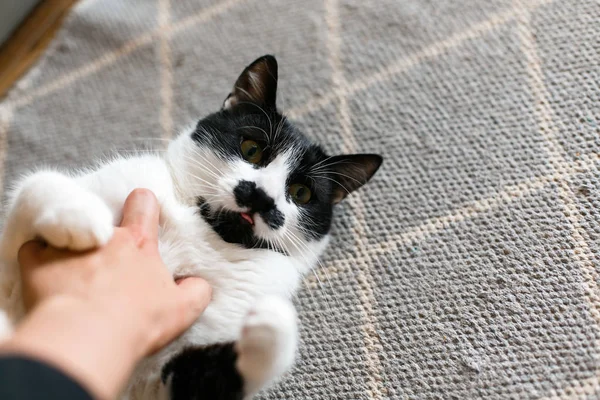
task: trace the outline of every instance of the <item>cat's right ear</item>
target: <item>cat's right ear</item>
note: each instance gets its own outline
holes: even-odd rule
[[[381,156],[376,154],[353,154],[351,155],[343,155],[332,157],[328,159],[328,168],[331,178],[329,178],[333,184],[331,200],[331,204],[336,204],[343,200],[347,195],[356,190],[368,182],[381,165],[383,160]]]
[[[278,74],[278,67],[276,59],[271,55],[266,55],[257,59],[253,63],[246,67],[235,83],[232,91],[223,104],[223,109],[227,110],[246,103],[250,103],[269,108],[275,108],[276,104],[276,98]]]

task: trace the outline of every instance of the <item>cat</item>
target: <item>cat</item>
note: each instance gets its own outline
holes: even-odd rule
[[[115,158],[87,171],[63,173],[53,170],[42,170],[27,175],[17,183],[12,193],[0,245],[0,256],[3,262],[0,280],[0,303],[14,323],[24,315],[18,276],[17,252],[22,243],[37,237],[56,247],[81,251],[105,245],[121,219],[124,200],[134,188],[147,188],[154,192],[161,206],[159,245],[160,254],[174,277],[201,276],[213,287],[213,299],[204,313],[187,332],[157,354],[141,361],[122,395],[123,399],[249,399],[292,367],[297,347],[297,319],[290,299],[297,289],[303,275],[313,268],[328,242],[334,206],[369,180],[382,164],[382,157],[374,154],[328,156],[320,146],[308,140],[276,107],[278,67],[275,57],[267,55],[257,59],[243,70],[219,111],[208,116],[170,142],[166,152]]]

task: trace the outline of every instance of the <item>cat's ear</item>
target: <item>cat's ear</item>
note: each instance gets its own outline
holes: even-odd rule
[[[275,57],[270,55],[266,55],[257,59],[253,63],[246,67],[235,83],[232,91],[223,104],[223,109],[230,109],[239,104],[247,103],[251,103],[270,108],[275,108],[278,76],[278,66]]]
[[[333,184],[333,191],[331,199],[332,204],[336,204],[343,200],[347,195],[356,190],[368,182],[379,168],[383,160],[380,155],[372,154],[355,154],[351,155],[341,155],[333,157],[328,160],[328,168]]]

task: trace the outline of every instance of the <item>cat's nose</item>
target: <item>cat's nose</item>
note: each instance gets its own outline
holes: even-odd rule
[[[234,190],[234,194],[236,202],[240,207],[248,207],[251,211],[260,213],[272,210],[275,206],[274,200],[263,190],[257,187],[255,182],[241,180]]]

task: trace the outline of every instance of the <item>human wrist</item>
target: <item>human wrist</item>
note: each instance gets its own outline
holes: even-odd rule
[[[134,321],[124,321],[126,317],[106,311],[106,307],[101,307],[85,300],[66,297],[55,297],[39,304],[18,327],[12,339],[1,348],[5,352],[18,353],[38,359],[54,366],[72,377],[85,387],[97,398],[108,399],[116,397],[128,378],[138,360],[143,356],[144,348],[143,343],[139,343],[138,335],[126,326]]]

